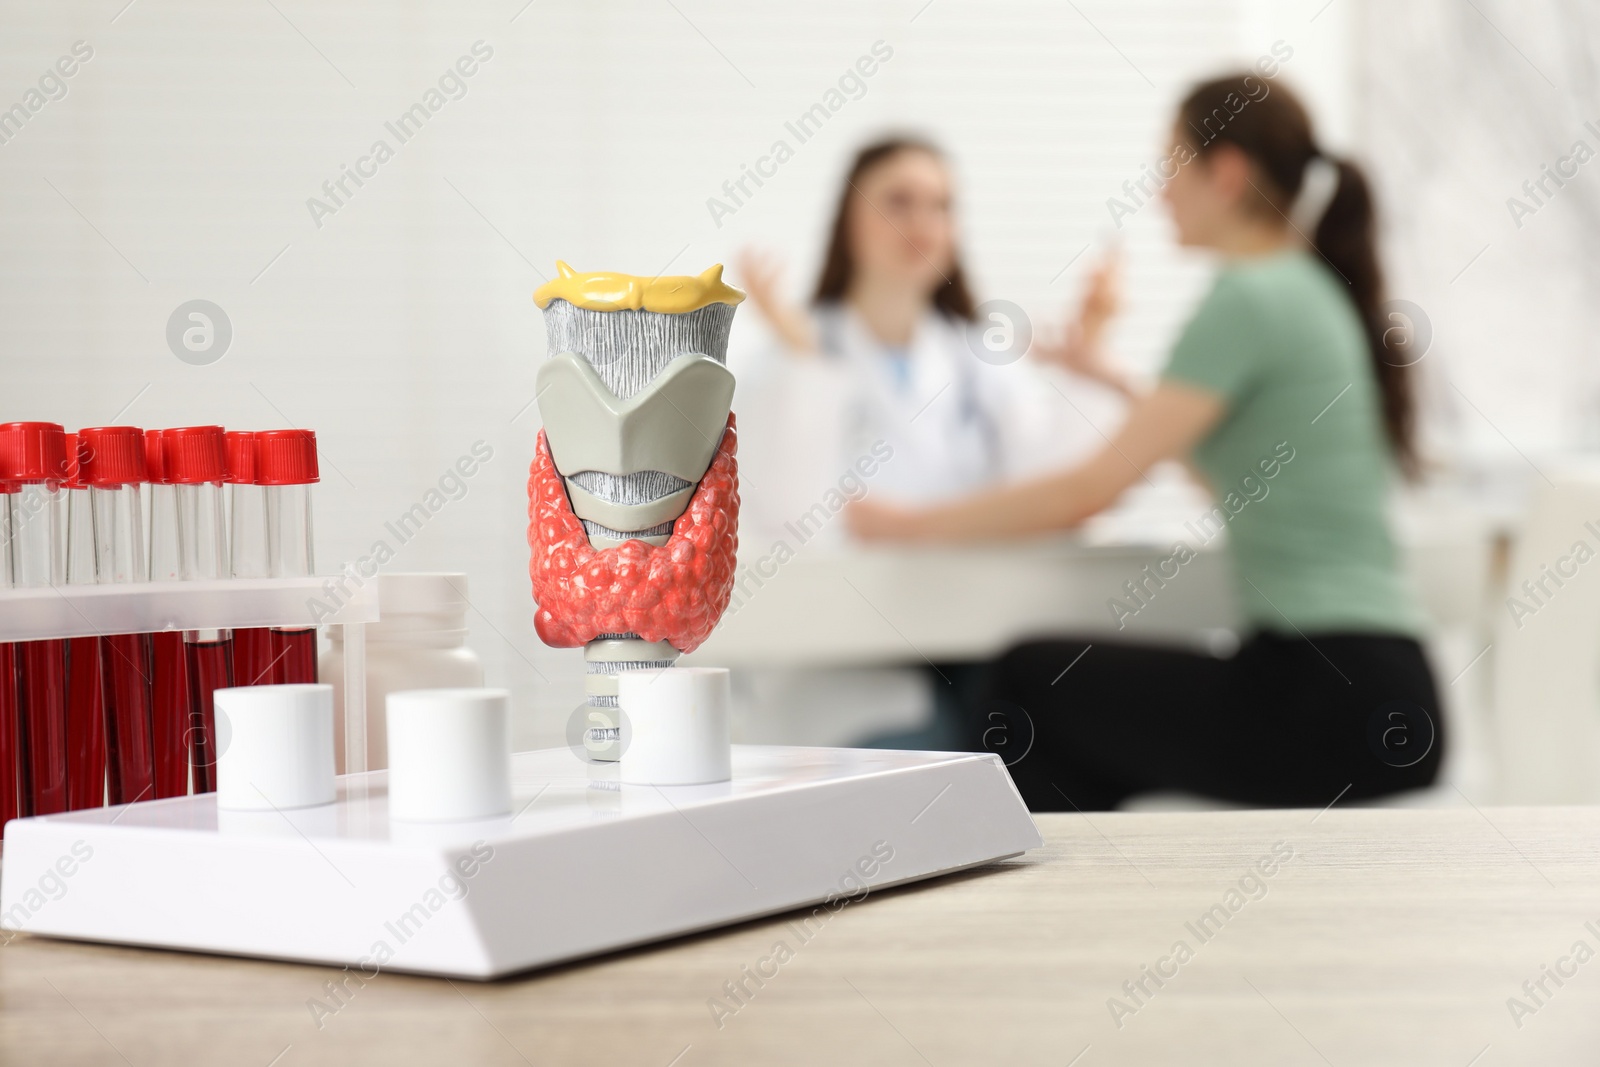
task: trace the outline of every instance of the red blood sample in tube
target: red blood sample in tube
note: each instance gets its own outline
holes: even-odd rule
[[[23,709],[22,730],[25,755],[24,772],[27,785],[23,808],[25,814],[34,815],[58,813],[67,810],[67,784],[65,640],[43,640],[22,643],[20,701]]]
[[[105,799],[106,753],[105,709],[100,637],[86,636],[67,640],[66,736],[67,740],[67,804],[71,811],[101,806]],[[96,580],[96,557],[90,492],[83,478],[83,455],[93,444],[76,434],[65,434],[68,474],[65,486],[67,495],[66,582],[70,585],[93,584]]]
[[[273,657],[275,664],[274,674],[278,684],[315,684],[318,679],[318,631],[315,627],[297,630],[276,629],[271,632]]]
[[[107,758],[104,689],[101,654],[101,637],[78,637],[68,641],[67,668],[68,809],[76,811],[104,804]]]
[[[263,431],[256,433],[256,482],[265,488],[270,569],[274,577],[303,577],[314,573],[311,487],[319,481],[319,465],[314,431],[288,429]],[[317,627],[313,625],[273,629],[274,682],[285,685],[317,682]]]
[[[163,435],[165,476],[177,489],[180,533],[180,575],[185,581],[228,578],[228,550],[223,505],[226,458],[224,431],[215,425],[164,430]],[[188,744],[195,793],[215,791],[214,689],[233,686],[231,630],[209,629],[183,633],[189,693]]]
[[[80,476],[88,487],[92,507],[95,548],[95,581],[103,585],[145,581],[150,566],[145,552],[142,485],[150,480],[145,433],[135,426],[109,426],[80,430]],[[100,637],[99,661],[103,684],[107,795],[112,804],[152,799],[159,794],[155,791],[151,690],[152,678],[149,634],[123,634]],[[180,767],[180,785],[176,795],[184,793]],[[74,675],[80,665],[72,659]]]
[[[215,792],[216,757],[213,696],[216,689],[233,687],[231,641],[214,641],[185,641],[184,648],[188,672],[192,711],[190,752],[194,774],[194,789],[196,793]]]
[[[9,512],[9,542],[13,585],[20,587],[46,587],[60,583],[65,578],[60,539],[63,486],[68,473],[65,434],[59,423],[22,422],[0,425],[0,480],[16,484],[16,492],[5,494]],[[67,810],[67,777],[65,640],[23,642],[18,646],[20,677],[19,692],[23,782],[20,807],[23,814],[48,814]]]
[[[237,685],[246,686],[274,684],[274,650],[271,630],[257,627],[235,630],[233,639],[234,671]]]
[[[153,793],[157,799],[188,794],[188,744],[190,707],[187,672],[181,631],[150,634]],[[165,436],[162,430],[145,431],[146,457],[151,495],[149,580],[167,581],[180,579],[178,516],[176,489],[167,478]]]
[[[188,789],[190,706],[188,672],[183,633],[174,631],[151,634],[152,687],[151,692],[154,795],[158,798],[187,795]]]
[[[166,779],[166,791],[157,788],[153,735],[151,637],[145,633],[103,637],[103,666],[106,682],[108,770],[108,797],[115,804],[186,794],[186,769],[182,759],[176,760],[176,774]],[[181,635],[171,634],[177,641],[179,668],[182,664]],[[172,750],[181,756],[181,730]],[[178,705],[186,710],[186,699]],[[175,676],[183,677],[180,669]]]
[[[4,824],[18,815],[21,786],[20,711],[15,646],[10,643],[0,643],[0,833]],[[16,492],[16,486],[0,481],[0,534],[4,535],[6,546],[0,553],[0,586],[9,587],[11,582],[9,519],[11,507],[6,495]]]
[[[6,822],[18,816],[21,784],[20,721],[18,683],[15,645],[8,643],[0,643],[0,832]]]
[[[272,576],[268,558],[265,489],[256,482],[256,435],[248,431],[227,431],[225,435],[226,481],[231,496],[230,537],[230,567],[234,578],[264,578]],[[234,676],[236,684],[242,686],[274,684],[274,652],[271,631],[264,627],[234,630]]]

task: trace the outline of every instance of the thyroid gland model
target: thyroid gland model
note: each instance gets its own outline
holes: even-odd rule
[[[558,262],[558,276],[535,291],[534,301],[543,311],[551,356],[537,374],[537,399],[543,422],[529,476],[529,537],[536,632],[550,647],[585,647],[587,715],[586,748],[598,760],[618,758],[617,676],[624,671],[666,668],[706,640],[730,601],[737,546],[738,495],[735,420],[730,408],[736,381],[724,364],[731,322],[744,293],[722,282],[720,264],[697,276],[647,278],[613,273],[578,273]]]

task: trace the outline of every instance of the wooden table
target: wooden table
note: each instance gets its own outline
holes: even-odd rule
[[[801,935],[792,915],[487,986],[384,974],[337,1002],[324,989],[340,972],[313,967],[72,944],[18,935],[0,951],[0,1064],[439,1065],[606,1064],[691,1067],[702,1064],[1077,1064],[1387,1064],[1491,1067],[1509,1063],[1579,1064],[1600,1061],[1600,959],[1562,962],[1579,940],[1600,951],[1600,809],[1341,810],[1039,816],[1045,849],[989,868],[868,896]],[[1577,972],[1537,1005],[1519,987],[1544,965]],[[1146,965],[1172,974],[1136,1000],[1124,991]],[[1294,857],[1253,882],[1246,875],[1278,844]],[[752,995],[740,1006],[725,998],[724,983],[744,980]],[[1506,1001],[1516,995],[1536,1011],[1514,1019]],[[745,966],[774,974],[759,988],[741,972]],[[1215,904],[1226,914],[1201,928],[1189,929]],[[1193,953],[1181,966],[1169,954],[1179,940]],[[1113,1020],[1111,997],[1136,1011]],[[327,1004],[318,1025],[309,1001]]]

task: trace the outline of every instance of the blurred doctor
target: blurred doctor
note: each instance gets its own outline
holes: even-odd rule
[[[747,252],[741,259],[741,281],[786,350],[801,360],[821,362],[820,372],[832,381],[831,405],[837,408],[836,440],[822,449],[832,470],[842,470],[883,441],[893,454],[871,478],[870,493],[905,503],[926,503],[963,495],[1006,476],[1041,469],[1071,444],[1050,407],[1055,399],[1029,366],[979,358],[983,343],[968,282],[960,254],[950,171],[939,149],[926,141],[895,137],[862,148],[847,171],[829,233],[826,253],[809,309],[786,304],[779,290],[779,269],[773,258]],[[790,388],[784,401],[791,406],[801,403]]]

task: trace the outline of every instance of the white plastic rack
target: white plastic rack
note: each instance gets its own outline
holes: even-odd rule
[[[733,746],[731,782],[662,787],[621,783],[616,764],[583,764],[565,747],[513,756],[513,813],[498,818],[448,823],[402,822],[389,815],[386,770],[342,777],[337,803],[287,811],[219,811],[214,793],[12,821],[7,828],[0,925],[44,936],[346,966],[370,978],[380,970],[487,979],[808,906],[789,926],[802,944],[837,909],[880,889],[989,863],[1039,847],[1041,839],[1002,762],[991,754]],[[46,895],[38,889],[62,871],[71,870],[67,893]]]
[[[56,586],[44,588],[0,589],[0,643],[137,633],[318,624],[344,626],[344,691],[347,708],[365,709],[365,624],[379,620],[377,581],[358,585],[344,577],[314,576],[291,578],[199,580],[190,581]],[[365,771],[366,727],[364,714],[345,715],[345,736],[350,772]],[[328,582],[343,583],[330,590]]]

